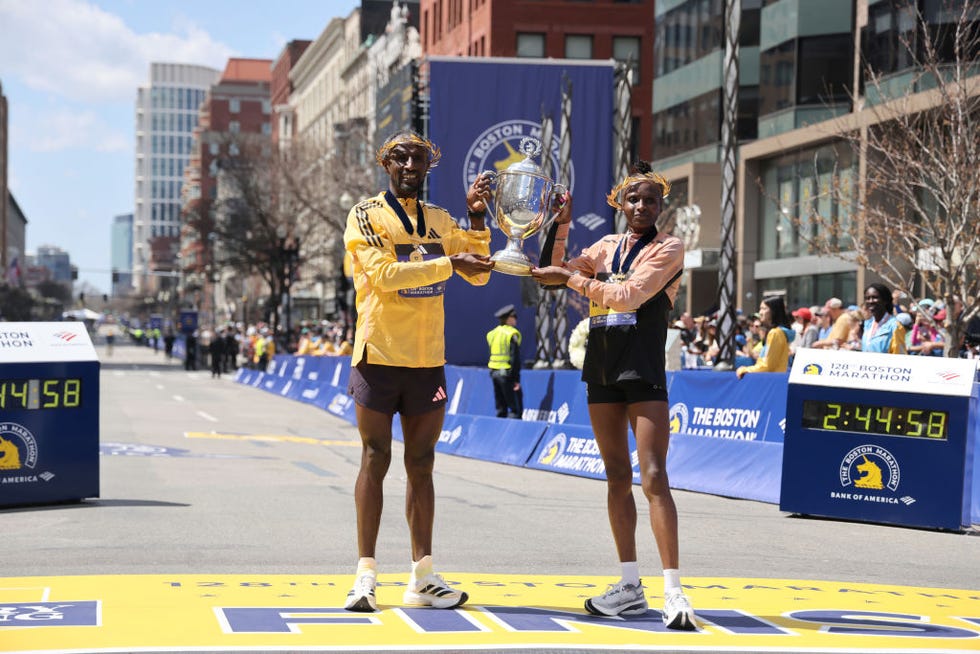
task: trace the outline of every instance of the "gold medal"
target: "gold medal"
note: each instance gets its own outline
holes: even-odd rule
[[[627,279],[627,275],[622,273],[609,274],[608,281],[611,283],[621,283]]]
[[[423,262],[423,255],[424,251],[421,242],[414,242],[413,245],[414,249],[409,255],[409,261],[414,262]]]

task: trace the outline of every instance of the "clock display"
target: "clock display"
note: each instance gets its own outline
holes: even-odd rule
[[[802,427],[811,429],[921,438],[946,441],[948,435],[949,414],[945,411],[841,402],[832,402],[812,400],[805,400],[803,404]]]
[[[0,410],[46,410],[72,408],[76,408],[81,405],[82,393],[82,384],[80,378],[51,378],[47,379],[22,379],[18,380],[0,379]]]

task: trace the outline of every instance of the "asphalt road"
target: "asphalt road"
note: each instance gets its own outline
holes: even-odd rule
[[[0,509],[0,531],[3,537],[0,577],[164,573],[352,573],[357,560],[352,492],[360,454],[357,429],[322,410],[232,382],[230,376],[212,380],[208,371],[184,372],[182,365],[146,348],[118,346],[110,357],[101,349],[101,443],[126,446],[108,450],[130,454],[101,456],[101,497],[74,504]],[[980,539],[973,535],[788,516],[772,505],[675,490],[681,526],[681,569],[683,576],[813,579],[953,588],[980,588]],[[490,573],[600,575],[618,577],[619,569],[605,514],[604,482],[443,455],[436,462],[437,509],[434,560],[437,570]],[[403,514],[404,483],[398,442],[385,489],[386,505],[377,554],[380,573],[407,572],[411,556]],[[654,540],[641,516],[638,542],[641,574],[660,575]]]

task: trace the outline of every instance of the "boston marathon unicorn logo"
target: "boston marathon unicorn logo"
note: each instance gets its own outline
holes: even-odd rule
[[[898,462],[891,452],[882,447],[874,445],[862,445],[852,449],[842,460],[839,470],[839,478],[841,485],[870,490],[897,490],[901,474]]]
[[[465,156],[463,168],[463,184],[467,189],[481,172],[490,169],[500,172],[507,169],[510,164],[520,161],[524,158],[519,147],[521,140],[526,137],[541,139],[542,133],[540,124],[529,120],[513,119],[499,122],[489,127],[474,139]],[[553,134],[551,144],[542,144],[542,158],[550,159],[550,167],[552,171],[559,171],[558,153],[559,149],[559,135]],[[562,180],[570,190],[574,190],[575,170],[572,164],[568,180]]]
[[[881,468],[871,461],[865,456],[862,462],[855,467],[864,476],[854,479],[854,486],[857,488],[862,488],[879,490],[883,489],[882,475]]]
[[[38,449],[36,440],[31,432],[18,423],[6,422],[8,423],[0,423],[0,471],[20,470],[24,468],[33,469],[37,463]]]
[[[19,450],[13,442],[0,437],[0,470],[15,470],[20,469],[21,465]]]

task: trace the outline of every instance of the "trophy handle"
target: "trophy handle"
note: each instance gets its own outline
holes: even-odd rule
[[[496,224],[496,208],[492,203],[491,198],[494,196],[492,192],[484,201],[491,220],[495,226]],[[485,170],[478,175],[481,176],[486,176],[489,180],[491,184],[496,185],[499,179],[499,176],[497,172],[490,170]]]
[[[554,200],[563,196],[568,192],[568,188],[564,185],[556,182],[553,186],[551,193],[551,202],[549,203],[549,207],[554,204]],[[542,225],[540,231],[543,233],[547,231],[558,216],[561,211],[560,209],[554,212]]]

